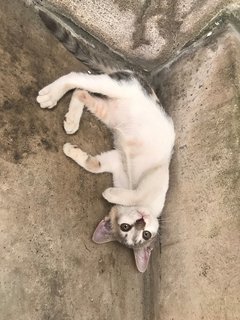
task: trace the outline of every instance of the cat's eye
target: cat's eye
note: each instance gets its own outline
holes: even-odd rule
[[[149,240],[150,239],[152,235],[151,232],[147,231],[143,231],[143,239],[145,240]]]
[[[126,223],[122,223],[120,226],[120,229],[125,232],[129,231],[132,227],[132,226]]]

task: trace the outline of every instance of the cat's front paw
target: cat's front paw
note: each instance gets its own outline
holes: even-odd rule
[[[79,119],[75,119],[77,118],[75,116],[74,118],[72,114],[68,112],[65,116],[64,124],[64,128],[67,134],[74,134],[79,128]]]
[[[46,87],[39,91],[37,98],[37,102],[39,103],[41,108],[46,108],[50,109],[57,105],[58,100],[54,95],[54,94],[47,86],[47,87]]]
[[[118,196],[118,192],[117,188],[107,188],[102,194],[102,195],[108,202],[113,203],[117,203],[118,201],[117,202]]]
[[[63,81],[60,80],[62,79],[59,79],[54,82],[40,90],[37,97],[37,101],[40,105],[41,108],[46,108],[50,109],[57,105],[57,103],[59,100],[65,93],[66,92]]]

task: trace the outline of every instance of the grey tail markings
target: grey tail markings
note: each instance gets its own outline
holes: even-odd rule
[[[57,21],[58,19],[52,14],[39,9],[39,14],[42,20],[46,26],[53,34],[65,47],[69,51],[79,60],[88,67],[95,73],[109,73],[114,72],[120,70],[124,68],[123,66],[117,67],[116,63],[111,65],[109,57],[105,57],[105,60],[102,55],[98,53],[97,56],[93,51],[95,50],[90,47],[76,37],[59,22]]]

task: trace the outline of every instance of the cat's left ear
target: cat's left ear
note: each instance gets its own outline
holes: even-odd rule
[[[101,220],[96,228],[92,237],[92,239],[95,243],[100,244],[112,241],[115,241],[115,238],[113,234],[112,229],[110,218],[107,216],[102,220]]]
[[[134,255],[137,268],[142,273],[146,271],[150,259],[151,253],[158,238],[156,235],[153,239],[144,246],[139,248],[134,248]]]
[[[146,247],[138,248],[134,248],[134,255],[137,268],[141,273],[145,272],[148,266],[149,260],[151,255],[152,247],[144,246]]]

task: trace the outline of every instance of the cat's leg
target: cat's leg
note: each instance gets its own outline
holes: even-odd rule
[[[84,106],[84,102],[79,99],[79,90],[75,90],[73,94],[70,102],[68,111],[65,116],[64,124],[64,128],[67,134],[71,134],[75,133],[78,129]]]
[[[109,119],[111,118],[109,113],[110,110],[109,105],[110,105],[112,101],[113,100],[107,97],[103,98],[101,98],[93,96],[88,92],[84,90],[77,90],[77,96],[79,99],[91,113],[92,113],[100,120],[107,125],[109,125]]]
[[[36,100],[40,105],[41,108],[48,108],[48,109],[52,108],[57,105],[57,103],[65,94],[65,93],[74,88],[68,87],[67,82],[68,84],[67,77],[63,76],[58,79],[42,89],[39,92]]]
[[[161,206],[160,202],[164,204],[166,192],[167,192],[169,180],[169,173],[168,164],[153,169],[146,173],[139,183],[136,189],[132,190],[123,188],[110,188],[106,189],[103,193],[103,197],[108,201],[115,204],[130,206],[142,206],[151,204],[156,198],[159,198],[159,206]]]
[[[139,91],[139,86],[136,81],[132,80],[126,81],[119,81],[106,74],[96,75],[91,75],[84,73],[75,73],[73,72],[61,77],[52,83],[40,90],[38,95],[37,100],[40,104],[41,108],[50,108],[54,107],[62,96],[68,91],[77,88],[83,89],[88,91],[97,93],[105,95],[111,97],[116,98],[132,96],[136,90]]]
[[[90,155],[75,146],[70,144],[71,143],[67,143],[63,146],[63,150],[66,156],[70,157],[72,159],[78,164],[85,169],[90,172],[95,173],[109,172],[113,174],[113,179],[117,179],[119,174],[123,178],[124,174],[122,166],[121,156],[117,150],[111,150],[103,153],[99,155],[93,156]]]

